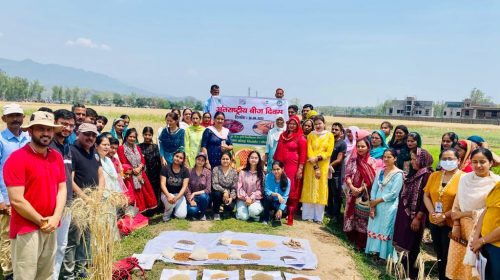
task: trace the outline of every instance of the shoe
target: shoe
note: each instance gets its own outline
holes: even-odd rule
[[[214,221],[220,221],[221,219],[220,214],[214,214],[214,218],[213,216]]]
[[[323,222],[321,221],[315,221],[313,222],[319,225],[323,225]]]
[[[206,221],[207,219],[206,220],[206,215],[203,215],[200,219],[200,221]]]
[[[268,223],[269,222],[265,221],[260,222],[264,225],[268,225]]]
[[[163,216],[163,221],[166,222],[170,221],[171,218],[167,216]]]
[[[84,270],[79,271],[77,275],[77,278],[84,279],[88,278],[88,274],[86,270],[87,269],[82,269]]]

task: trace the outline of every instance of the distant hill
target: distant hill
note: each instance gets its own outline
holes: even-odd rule
[[[52,86],[57,85],[68,87],[73,87],[77,86],[81,88],[87,88],[102,91],[110,91],[125,94],[129,94],[133,92],[143,96],[155,96],[177,100],[185,99],[152,92],[128,85],[116,79],[103,74],[93,72],[75,68],[54,64],[42,64],[29,59],[18,61],[0,58],[0,69],[10,76],[18,76],[23,77],[29,80],[37,80],[49,90]]]

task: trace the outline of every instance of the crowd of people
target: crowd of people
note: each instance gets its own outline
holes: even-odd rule
[[[213,85],[203,113],[187,108],[182,111],[175,109],[165,115],[165,126],[157,130],[146,125],[142,131],[142,143],[130,117],[125,114],[111,122],[109,132],[105,132],[109,120],[81,104],[75,104],[70,110],[41,108],[26,121],[23,108],[17,104],[5,104],[2,117],[7,127],[1,132],[0,143],[0,234],[0,262],[4,279],[73,279],[84,276],[89,255],[85,248],[92,241],[71,222],[71,211],[62,211],[70,206],[75,197],[86,199],[87,188],[124,193],[130,204],[146,215],[161,213],[166,223],[173,218],[196,220],[219,220],[234,217],[240,220],[253,220],[264,224],[281,225],[282,218],[292,227],[295,218],[319,224],[323,223],[325,213],[330,216],[332,222],[340,225],[354,246],[382,262],[400,253],[409,278],[416,279],[419,270],[415,266],[425,227],[429,227],[437,259],[440,279],[473,279],[473,267],[478,251],[488,260],[486,272],[490,280],[500,277],[500,177],[491,172],[491,167],[499,163],[498,156],[490,151],[485,140],[478,135],[463,139],[453,132],[443,133],[438,166],[433,170],[433,156],[422,147],[422,136],[403,125],[394,127],[385,120],[375,132],[334,122],[328,130],[324,117],[309,104],[304,105],[300,115],[298,105],[289,105],[287,118],[278,114],[273,128],[269,131],[264,154],[254,150],[237,166],[230,131],[223,126],[225,118],[224,112],[217,112],[212,116],[209,112],[219,93],[219,86]],[[275,98],[284,98],[284,91],[278,88]]]

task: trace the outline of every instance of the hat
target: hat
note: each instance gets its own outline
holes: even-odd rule
[[[99,135],[99,133],[97,129],[96,125],[88,123],[83,123],[79,126],[78,131],[79,133],[92,132],[96,134],[97,135]]]
[[[199,157],[204,157],[206,161],[207,159],[207,155],[205,153],[201,152],[199,152],[196,157],[196,159]]]
[[[467,140],[469,140],[479,145],[483,142],[485,142],[484,138],[481,138],[483,137],[476,135],[474,135],[467,138]]]
[[[45,126],[52,127],[58,131],[64,126],[58,125],[57,126],[54,122],[54,117],[53,113],[42,111],[34,111],[30,118],[30,122],[26,125],[21,127],[22,131],[27,131],[27,129],[34,125],[40,125]]]
[[[3,116],[11,114],[15,114],[15,113],[19,114],[23,114],[24,116],[24,112],[20,105],[15,103],[11,103],[3,106]]]

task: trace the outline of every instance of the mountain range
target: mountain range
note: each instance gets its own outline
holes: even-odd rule
[[[143,96],[160,97],[171,99],[184,99],[157,93],[146,90],[129,85],[117,79],[107,76],[107,75],[85,70],[56,64],[42,64],[29,59],[18,61],[2,58],[0,58],[0,70],[5,72],[8,76],[17,76],[25,78],[29,80],[37,80],[48,89],[55,85],[67,87],[76,87],[92,89],[98,91],[106,91],[115,92],[123,94],[129,94],[133,92]]]

